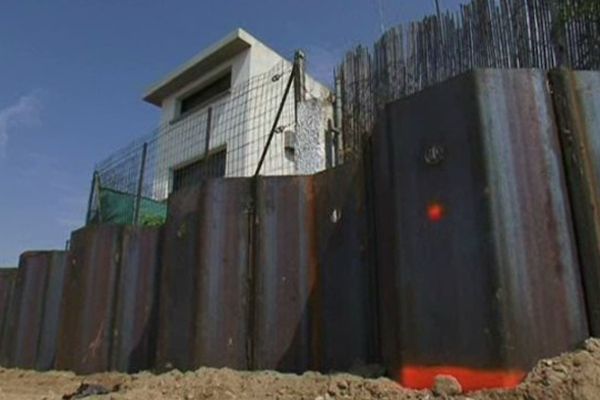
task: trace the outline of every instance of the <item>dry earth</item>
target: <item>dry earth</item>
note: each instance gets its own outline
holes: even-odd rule
[[[108,389],[110,393],[102,395],[83,396],[70,398],[147,400],[156,399],[267,399],[289,400],[294,399],[319,400],[346,399],[410,399],[535,400],[570,399],[585,400],[600,399],[600,339],[589,339],[583,349],[557,358],[541,361],[517,389],[506,391],[499,390],[470,393],[456,396],[436,395],[429,391],[412,391],[404,389],[388,379],[367,379],[345,374],[327,376],[314,373],[307,373],[301,376],[281,374],[273,372],[238,372],[226,369],[219,370],[204,368],[194,372],[182,373],[175,371],[160,375],[145,373],[133,375],[110,373],[81,377],[71,373],[61,372],[38,373],[31,371],[0,369],[0,399],[14,400],[29,399],[62,399],[66,395],[76,393],[82,384],[90,385],[90,391],[102,388]]]

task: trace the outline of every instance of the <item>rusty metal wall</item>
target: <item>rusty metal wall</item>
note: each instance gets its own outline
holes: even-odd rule
[[[7,355],[5,350],[7,347],[4,342],[4,335],[7,334],[5,329],[8,319],[11,299],[15,281],[16,281],[17,269],[15,268],[0,269],[0,365],[6,365],[6,359]]]
[[[382,330],[382,353],[392,373],[409,386],[428,386],[436,372],[454,372],[462,376],[464,387],[516,385],[526,372],[538,359],[571,349],[588,335],[577,256],[571,224],[569,199],[566,195],[560,149],[551,100],[544,73],[540,71],[477,70],[387,106],[375,143],[374,166],[376,186],[376,231],[382,245],[378,252]]]
[[[29,252],[23,254],[20,259],[15,290],[12,301],[15,302],[14,329],[12,329],[11,350],[12,354],[9,358],[9,366],[30,369],[35,367],[38,343],[43,315],[44,295],[49,265],[48,254],[44,253]]]
[[[39,336],[35,369],[44,371],[53,369],[57,350],[59,324],[62,313],[62,301],[65,273],[68,259],[67,252],[59,251],[47,252],[48,265],[47,266],[47,279],[45,287],[41,325]]]
[[[593,336],[600,336],[600,167],[600,73],[589,71],[574,71],[558,70],[550,72],[550,81],[552,85],[555,108],[558,119],[559,131],[564,153],[564,163],[567,173],[576,230],[591,330]]]
[[[113,325],[113,312],[116,300],[114,294],[117,281],[120,256],[121,228],[117,226],[98,226],[81,229],[72,234],[69,260],[66,273],[63,300],[63,313],[60,325],[60,336],[56,360],[56,369],[69,370],[79,373],[93,373],[110,369],[111,336]]]
[[[317,254],[319,269],[317,288],[318,295],[313,320],[315,320],[313,331],[318,341],[318,358],[313,362],[312,368],[323,372],[338,371],[348,371],[355,367],[378,362],[376,285],[375,266],[370,239],[374,236],[369,221],[371,203],[367,197],[365,170],[362,162],[353,162],[336,169],[321,173],[313,177],[313,189],[316,194],[315,203],[315,218]]]
[[[169,199],[169,213],[164,235],[159,339],[157,350],[157,365],[160,369],[175,368],[186,370],[203,366],[248,369],[248,296],[249,210],[251,206],[250,179],[245,179],[209,180],[203,186],[180,192]]]
[[[2,363],[6,366],[28,369],[35,369],[46,370],[51,368],[57,342],[56,321],[60,313],[60,297],[62,293],[62,282],[61,271],[64,271],[65,257],[65,252],[26,252],[21,256],[18,270],[16,272],[14,287],[10,296],[10,304],[5,315],[6,329],[2,344]]]
[[[437,373],[454,374],[467,390],[491,386],[514,386],[538,359],[569,350],[589,335],[587,306],[593,334],[600,331],[600,218],[597,203],[600,174],[600,100],[593,88],[600,88],[600,73],[552,72],[549,87],[545,72],[529,70],[513,71],[477,70],[388,105],[373,139],[368,165],[358,161],[312,176],[217,179],[172,195],[165,228],[91,226],[73,233],[70,252],[32,252],[23,254],[18,272],[0,272],[0,364],[39,369],[57,368],[83,373],[111,370],[172,369],[190,370],[203,366],[242,369],[273,369],[286,372],[348,370],[382,359],[390,374],[409,387],[429,387]]]
[[[317,356],[317,343],[311,341],[311,330],[317,328],[316,324],[311,324],[311,316],[318,306],[319,294],[316,289],[320,267],[317,255],[316,228],[316,210],[314,186],[311,178],[303,177],[273,177],[260,179],[257,186],[257,200],[256,211],[257,227],[255,233],[257,238],[256,261],[254,272],[253,355],[253,368],[277,370],[289,372],[299,372],[311,369],[311,360]]]
[[[309,177],[263,178],[258,181],[256,226],[257,250],[254,276],[253,369],[272,369],[287,372],[347,370],[356,365],[369,363],[376,357],[375,340],[375,314],[372,300],[373,268],[367,253],[368,225],[362,163],[352,163],[340,168]]]
[[[121,252],[118,281],[113,293],[117,300],[114,311],[113,342],[111,346],[111,370],[135,372],[153,367],[155,362],[155,353],[158,311],[158,299],[161,256],[160,252],[161,232],[159,228],[141,228],[126,226],[122,232]]]
[[[110,370],[133,371],[152,367],[154,348],[151,335],[156,329],[156,270],[160,259],[157,253],[159,230],[154,228],[137,228],[105,225],[89,227],[73,232],[70,253],[65,279],[63,299],[63,310],[60,326],[60,337],[56,359],[56,368],[84,374]]]
[[[374,356],[374,313],[371,293],[373,268],[369,268],[366,243],[368,229],[364,188],[365,180],[361,164],[353,164],[314,176],[247,179],[210,180],[203,185],[171,196],[164,243],[158,358],[158,368],[194,369],[201,366],[280,370],[288,372],[311,370],[347,370],[356,364],[369,362]]]

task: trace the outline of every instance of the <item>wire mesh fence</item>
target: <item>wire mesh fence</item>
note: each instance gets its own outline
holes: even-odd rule
[[[292,92],[287,96],[286,88],[292,83],[294,64],[282,61],[266,73],[257,75],[219,95],[195,110],[164,123],[154,132],[139,138],[97,165],[90,200],[90,213],[87,220],[94,220],[103,201],[100,195],[117,197],[125,210],[133,210],[131,216],[123,210],[114,210],[119,215],[129,215],[122,223],[137,221],[137,214],[144,205],[164,203],[170,193],[200,182],[204,179],[218,177],[242,177],[255,175],[262,156],[261,175],[289,175],[297,173],[314,173],[325,168],[324,151],[321,151],[324,133],[323,110],[328,107],[328,99],[324,90],[317,91],[319,100],[316,108],[309,108],[322,123],[318,126],[309,125],[316,131],[309,146],[297,136],[307,129],[303,121],[312,121],[314,116],[306,114],[306,107],[300,107],[299,113],[297,101]],[[312,161],[307,169],[307,159]]]
[[[346,156],[360,153],[365,139],[372,131],[375,117],[387,102],[415,93],[429,86],[475,68],[532,68],[549,69],[559,67],[578,69],[600,69],[600,2],[596,0],[472,0],[457,11],[428,16],[421,21],[395,27],[386,32],[374,46],[373,50],[361,46],[347,54],[336,73],[341,85],[343,103],[342,126]]]

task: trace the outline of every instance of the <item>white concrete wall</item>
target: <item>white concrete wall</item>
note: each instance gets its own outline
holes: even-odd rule
[[[250,48],[167,98],[163,101],[161,119],[162,132],[156,145],[156,170],[153,177],[153,187],[155,198],[166,198],[171,190],[173,170],[204,157],[208,108],[212,107],[212,116],[209,152],[227,147],[226,176],[251,176],[255,170],[269,134],[291,70],[292,64],[261,43],[255,41]],[[180,102],[182,98],[196,90],[230,67],[232,74],[232,92],[188,116],[178,119]],[[275,134],[261,172],[262,175],[286,175],[298,173],[313,173],[318,171],[298,171],[295,160],[286,158],[284,147],[284,132]],[[327,103],[329,92],[324,86],[307,76],[306,87],[309,99],[317,99],[324,105],[323,110],[332,109]],[[294,92],[292,87],[278,126],[294,130]],[[324,143],[325,128],[327,124],[326,119],[322,125],[320,143]],[[283,75],[275,83],[270,79],[278,73]],[[324,155],[322,162],[310,164],[325,167]],[[323,115],[330,115],[331,111],[323,111]],[[255,89],[249,88],[255,85],[260,85]]]

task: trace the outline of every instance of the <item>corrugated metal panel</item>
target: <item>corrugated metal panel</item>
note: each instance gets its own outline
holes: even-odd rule
[[[369,249],[370,227],[368,221],[369,210],[366,197],[364,167],[361,161],[347,164],[339,168],[321,173],[313,177],[316,207],[315,218],[318,261],[320,266],[317,288],[319,292],[319,299],[313,314],[313,333],[318,341],[318,358],[311,367],[325,372],[334,371],[347,371],[358,365],[376,362],[378,351],[376,344],[377,311],[376,306],[374,264]]]
[[[146,369],[150,369],[154,366],[158,310],[158,288],[160,273],[160,228],[141,228],[128,226],[123,228],[121,254],[118,282],[114,292],[117,299],[114,318],[111,369],[128,372],[135,372]]]
[[[208,180],[204,190],[204,195],[200,200],[200,215],[198,228],[199,248],[196,303],[196,326],[198,327],[195,344],[195,366],[226,367],[241,369],[248,369],[247,359],[248,265],[249,250],[248,231],[250,199],[250,181],[246,179]]]
[[[74,371],[78,373],[91,373],[110,370],[111,336],[113,325],[113,314],[116,302],[115,290],[119,273],[118,268],[121,256],[121,226],[92,226],[77,231],[72,234],[69,262],[67,268],[63,301],[63,314],[60,327],[60,337],[56,360],[57,369]]]
[[[43,252],[28,252],[21,255],[15,291],[13,295],[13,301],[17,303],[15,307],[17,311],[15,315],[16,321],[11,342],[12,346],[9,366],[27,369],[35,369],[36,363],[39,337],[41,332],[47,279],[50,263],[50,254]]]
[[[481,70],[459,77],[387,106],[383,137],[376,138],[375,175],[385,168],[377,182],[377,233],[383,244],[378,260],[380,270],[383,353],[387,365],[408,386],[427,386],[436,372],[454,372],[462,376],[464,388],[514,384],[538,359],[571,349],[588,334],[576,253],[570,223],[569,207],[551,101],[543,72]]]
[[[194,266],[198,256],[198,234],[195,228],[198,224],[198,215],[200,187],[194,186],[180,191],[170,196],[169,201],[167,222],[164,228],[163,261],[161,281],[158,342],[157,351],[157,368],[162,369],[176,368],[182,370],[188,370],[193,368],[193,350],[196,327],[194,320],[195,310],[196,270]]]
[[[57,331],[57,321],[60,311],[60,300],[62,292],[60,271],[64,271],[65,252],[38,251],[40,252],[25,252],[20,259],[19,269],[14,274],[14,286],[10,296],[10,302],[3,316],[6,326],[5,335],[2,342],[2,359],[3,365],[27,369],[52,369],[56,347]]]
[[[9,312],[13,289],[17,274],[17,268],[11,269],[1,269],[0,272],[0,365],[6,365],[7,359],[6,360],[7,355],[5,350],[9,347],[4,343],[4,335],[8,333],[5,328],[9,320],[10,311]]]
[[[154,335],[156,331],[157,305],[157,273],[160,260],[158,253],[159,229],[149,228],[100,225],[85,228],[73,233],[69,260],[65,280],[62,315],[56,365],[57,369],[66,369],[85,374],[110,370],[133,371],[152,368],[154,359]]]
[[[255,189],[251,179],[210,180],[198,187],[171,196],[165,236],[158,357],[160,368],[192,369],[201,366],[247,368],[274,369],[299,372],[310,369],[349,369],[355,362],[366,361],[373,352],[373,314],[368,291],[372,282],[366,256],[367,221],[362,170],[358,164],[310,177],[259,178]],[[256,190],[256,213],[254,231],[250,233],[248,224],[253,190]],[[252,260],[248,259],[250,243],[257,248]],[[252,289],[253,301],[247,298],[248,284]],[[252,335],[248,333],[247,323],[252,324]],[[248,274],[248,267],[252,268],[252,278]]]
[[[355,365],[372,361],[375,356],[375,308],[372,299],[373,271],[370,267],[367,247],[368,229],[365,189],[362,164],[356,163],[308,177],[262,178],[258,182],[257,201],[257,261],[254,274],[255,313],[254,318],[254,367],[258,369],[275,369],[288,372],[301,372],[307,370],[348,370]]]
[[[259,179],[257,186],[257,225],[255,233],[258,240],[254,280],[255,311],[253,321],[253,368],[258,369],[270,369],[291,372],[300,372],[311,369],[311,361],[317,357],[319,350],[311,339],[311,315],[319,305],[319,292],[317,288],[319,275],[318,250],[316,236],[316,211],[314,187],[312,179],[308,177],[273,177]]]
[[[250,179],[229,179],[224,180],[211,180],[200,186],[179,192],[170,198],[169,213],[164,240],[160,324],[158,350],[158,368],[194,369],[201,366],[247,369],[247,316],[248,227],[250,199]]]
[[[61,316],[62,306],[62,299],[65,274],[68,256],[66,252],[57,251],[47,253],[48,261],[48,266],[46,287],[43,299],[43,317],[41,323],[41,329],[39,337],[36,364],[36,370],[48,370],[53,369],[56,355],[58,340],[58,330]]]
[[[550,73],[554,96],[554,101],[559,124],[559,130],[564,153],[564,163],[567,171],[581,261],[592,336],[600,336],[600,161],[600,73],[588,71],[569,71],[561,70]]]

